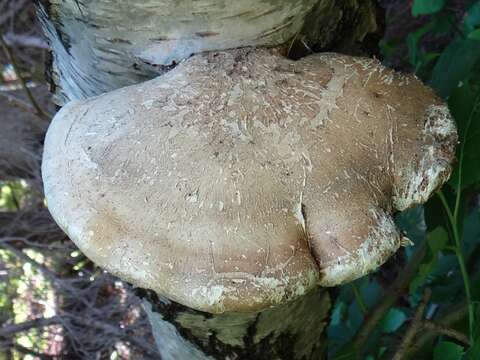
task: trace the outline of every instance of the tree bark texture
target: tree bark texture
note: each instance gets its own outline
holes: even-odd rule
[[[194,310],[158,297],[151,291],[138,291],[144,299],[144,307],[152,325],[153,334],[163,360],[183,359],[196,360],[219,359],[239,359],[248,360],[283,359],[287,360],[306,359],[323,359],[326,355],[325,329],[329,318],[331,304],[327,289],[319,288],[292,302],[258,312],[250,313],[237,313],[211,314]]]
[[[191,54],[211,50],[218,50],[248,46],[275,46],[284,44],[288,53],[293,57],[299,57],[313,51],[332,50],[357,54],[371,51],[368,35],[377,33],[379,11],[373,0],[205,0],[201,1],[145,0],[128,1],[106,0],[51,0],[39,5],[39,14],[53,50],[52,80],[55,87],[56,101],[60,106],[69,100],[86,98],[121,87],[141,82],[157,76]]]

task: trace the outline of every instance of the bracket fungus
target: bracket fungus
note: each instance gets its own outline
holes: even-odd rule
[[[413,76],[398,73],[384,67],[377,60],[329,53],[312,55],[293,62],[272,50],[243,48],[193,56],[158,78],[88,99],[69,103],[54,118],[47,135],[42,169],[49,209],[58,223],[86,255],[105,269],[140,287],[147,288],[189,307],[213,313],[256,311],[292,300],[319,286],[333,286],[353,280],[374,270],[399,248],[403,239],[392,218],[393,213],[423,202],[449,177],[457,139],[455,127],[447,108],[432,91]]]

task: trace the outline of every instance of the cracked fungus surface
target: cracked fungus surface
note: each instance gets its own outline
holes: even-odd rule
[[[190,307],[211,312],[259,310],[300,296],[316,286],[332,286],[355,279],[375,269],[397,250],[402,239],[391,217],[393,211],[402,210],[423,201],[449,177],[456,139],[456,131],[446,106],[413,76],[402,75],[385,68],[377,60],[319,53],[294,62],[266,50],[240,49],[194,56],[159,78],[65,106],[54,119],[47,135],[43,167],[46,196],[54,218],[86,255],[99,265],[138,286],[148,288]]]

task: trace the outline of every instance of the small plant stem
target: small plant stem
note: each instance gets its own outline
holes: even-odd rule
[[[424,320],[422,323],[423,328],[433,331],[439,334],[444,335],[456,340],[465,345],[468,346],[470,345],[470,340],[465,334],[447,326],[430,320]]]
[[[447,308],[444,312],[435,322],[443,326],[451,327],[456,323],[460,321],[468,315],[468,311],[467,307],[468,305],[466,301],[462,301],[453,307]],[[408,358],[415,359],[415,353],[425,346],[431,346],[433,340],[438,334],[438,332],[426,328],[417,338],[415,342],[410,349],[408,353]]]
[[[427,287],[424,292],[422,300],[419,305],[411,322],[397,350],[391,360],[400,360],[404,359],[410,348],[412,343],[414,342],[415,336],[418,332],[422,326],[422,322],[423,314],[431,296],[431,290]]]
[[[368,311],[367,307],[360,292],[357,287],[355,283],[353,283],[351,284],[354,296],[359,307],[363,315],[365,315]]]
[[[470,281],[468,273],[466,269],[465,262],[462,250],[462,246],[460,237],[459,237],[457,221],[454,216],[443,193],[439,190],[438,195],[444,207],[448,217],[452,230],[455,243],[455,247],[454,251],[456,255],[458,261],[462,276],[465,290],[466,298],[468,305],[469,329],[469,334],[471,339],[473,334],[474,318],[474,308],[472,300],[470,285]]]
[[[377,325],[383,318],[390,309],[405,292],[408,291],[409,284],[416,274],[418,269],[421,264],[426,253],[426,241],[424,238],[411,257],[405,268],[403,270],[397,277],[387,290],[381,300],[381,301],[370,307],[370,311],[365,315],[365,319],[361,327],[357,332],[353,341],[356,351],[361,352],[363,347],[370,335],[375,329]]]
[[[458,222],[458,214],[460,207],[461,194],[462,186],[462,180],[463,164],[465,145],[467,141],[467,135],[469,131],[473,118],[473,117],[476,112],[477,106],[480,99],[480,92],[475,98],[474,102],[473,107],[469,115],[463,138],[461,140],[459,160],[458,167],[458,179],[456,192],[455,205],[454,209],[453,218]]]
[[[460,206],[462,180],[463,150],[464,142],[462,142],[462,145],[459,157],[458,170],[458,180],[456,192],[455,197],[455,202],[453,216],[452,216],[454,221],[456,225],[458,221],[458,214]]]

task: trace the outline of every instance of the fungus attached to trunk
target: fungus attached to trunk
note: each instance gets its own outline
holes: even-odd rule
[[[146,288],[191,308],[215,313],[256,311],[287,302],[303,295],[318,286],[333,286],[353,280],[377,268],[400,247],[403,238],[392,220],[392,213],[425,201],[449,177],[456,140],[456,130],[446,106],[415,77],[397,73],[384,67],[377,60],[333,54],[312,55],[294,62],[266,49],[238,49],[232,51],[195,55],[159,78],[65,106],[54,119],[46,138],[43,171],[48,206],[55,219],[84,253],[100,266],[140,287]]]

